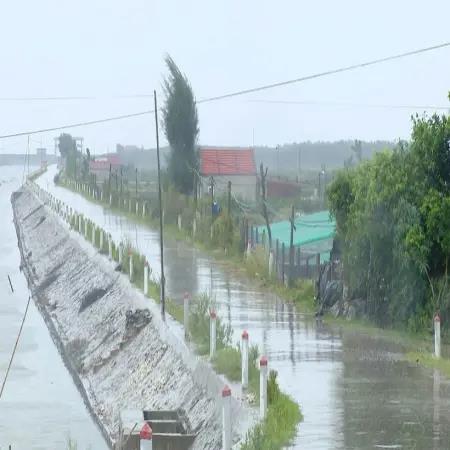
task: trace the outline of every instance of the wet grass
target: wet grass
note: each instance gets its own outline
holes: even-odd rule
[[[417,352],[408,352],[406,355],[406,359],[411,362],[415,363],[423,367],[431,369],[436,369],[440,371],[444,375],[450,379],[450,360],[445,358],[437,358],[430,352],[422,351]]]

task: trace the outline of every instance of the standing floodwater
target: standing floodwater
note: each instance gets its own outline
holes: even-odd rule
[[[69,436],[78,443],[78,450],[103,450],[107,447],[100,433],[90,417],[81,398],[52,341],[46,326],[32,301],[27,317],[12,367],[0,403],[0,448],[25,449],[59,450],[66,449]],[[11,193],[19,187],[22,181],[23,167],[0,167],[0,209],[2,216],[0,229],[0,383],[3,380],[20,325],[29,294],[25,278],[19,269],[20,259],[10,200]],[[15,290],[12,294],[7,276],[9,274]]]
[[[450,383],[438,374],[403,361],[400,347],[356,332],[342,334],[337,330],[318,325],[311,316],[299,313],[292,305],[284,303],[271,294],[256,288],[252,284],[227,270],[211,258],[181,242],[167,239],[165,253],[165,271],[168,295],[181,303],[185,290],[193,293],[210,292],[217,302],[219,315],[233,326],[236,341],[244,328],[249,331],[250,343],[257,343],[268,357],[269,367],[278,370],[281,387],[301,404],[305,419],[299,427],[294,447],[305,449],[394,449],[450,449]],[[65,189],[53,186],[53,178],[56,169],[52,167],[38,181],[41,187],[49,190],[57,197],[81,212],[111,233],[115,241],[127,238],[141,253],[145,254],[156,277],[159,271],[159,249],[158,232],[138,225]]]

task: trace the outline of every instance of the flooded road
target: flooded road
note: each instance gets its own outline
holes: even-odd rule
[[[211,258],[181,242],[167,238],[165,252],[165,270],[168,296],[181,300],[184,291],[193,293],[210,292],[217,302],[219,315],[233,326],[236,342],[243,329],[248,329],[251,343],[257,343],[269,358],[269,367],[278,370],[281,387],[300,403],[305,418],[299,427],[293,447],[305,449],[443,449],[450,449],[450,383],[436,372],[426,370],[401,360],[401,349],[395,345],[355,332],[344,332],[318,325],[311,316],[300,313],[271,294],[254,287],[250,282],[233,274]],[[110,232],[116,242],[128,239],[142,253],[146,255],[155,276],[159,277],[159,241],[158,232],[136,224],[63,188],[53,186],[53,179],[56,169],[52,167],[38,180],[39,184]]]
[[[32,301],[31,303],[16,354],[0,403],[0,449],[7,449],[10,444],[12,449],[55,450],[66,449],[69,436],[78,442],[78,450],[103,450],[107,447],[99,431],[91,419],[79,394],[74,385],[50,336],[47,327]],[[0,229],[0,384],[3,380],[20,326],[29,294],[25,277],[19,270],[20,258],[10,199],[11,193],[19,187],[22,181],[23,167],[1,167],[0,168],[0,209],[2,216]],[[10,275],[15,290],[12,294],[6,275]]]

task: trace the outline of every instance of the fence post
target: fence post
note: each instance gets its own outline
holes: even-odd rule
[[[139,203],[137,199],[136,201],[136,215],[140,214],[139,213]]]
[[[243,389],[247,389],[248,387],[248,366],[249,360],[248,362],[249,356],[248,352],[249,344],[249,338],[248,333],[245,329],[242,334],[242,346],[241,355],[242,359],[241,366],[242,375],[241,380]]]
[[[251,234],[250,232],[251,236],[251,245],[253,248],[254,244],[254,228],[252,224],[251,226],[251,230],[250,228]]]
[[[182,227],[182,219],[181,214],[178,214],[177,220],[178,230],[181,231]]]
[[[259,228],[255,227],[255,240],[257,246],[259,243]]]
[[[151,450],[153,449],[152,442],[152,430],[150,426],[146,421],[140,431],[140,450]]]
[[[130,282],[134,281],[133,280],[133,254],[131,248],[129,251],[129,274]]]
[[[268,362],[266,357],[262,356],[260,360],[260,417],[262,420],[265,418],[267,409],[267,378]]]
[[[189,293],[185,292],[183,300],[183,314],[184,312],[183,319],[184,325],[185,339],[188,339],[189,333]]]
[[[275,268],[276,278],[279,279],[279,272],[280,274],[279,265],[279,241],[280,240],[276,239],[275,254]]]
[[[299,275],[300,273],[300,268],[301,262],[300,247],[297,247],[297,268]]]
[[[78,215],[78,231],[81,235],[82,229],[82,219],[81,215]]]
[[[269,278],[272,278],[273,271],[274,265],[274,258],[273,251],[274,250],[270,249],[269,254],[269,258],[268,262],[269,268],[268,267]]]
[[[142,217],[145,217],[146,213],[146,203],[144,200],[142,207]]]
[[[215,311],[211,310],[210,313],[210,358],[212,359],[214,356],[216,349],[216,324],[217,316]]]
[[[222,391],[223,414],[223,418],[222,423],[223,423],[222,444],[222,450],[231,450],[232,443],[231,440],[231,389],[226,384]]]
[[[148,284],[149,268],[147,260],[145,260],[144,265],[144,295],[148,295]]]
[[[123,248],[122,241],[119,245],[118,250],[118,263],[121,264],[122,264],[123,260]]]
[[[309,257],[307,257],[306,260],[306,278],[309,278],[309,271],[310,273],[309,266]]]
[[[193,237],[195,238],[197,227],[197,223],[196,218],[194,215],[193,222]]]
[[[94,223],[92,223],[92,244],[95,248],[95,237],[96,227]]]
[[[320,253],[317,253],[316,256],[316,260],[317,274],[317,278],[321,277],[320,276]]]
[[[112,242],[111,235],[109,235],[108,238],[108,250],[109,260],[112,260]]]
[[[104,251],[103,250],[103,242],[104,236],[103,236],[104,234],[103,229],[100,229],[100,252]]]
[[[434,337],[435,355],[436,359],[441,357],[441,332],[440,328],[441,320],[439,313],[436,313],[434,317]]]
[[[285,282],[285,245],[283,241],[281,248],[281,280],[284,285]]]

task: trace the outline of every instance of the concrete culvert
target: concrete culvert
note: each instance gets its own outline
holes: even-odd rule
[[[107,291],[106,289],[100,288],[94,288],[94,289],[84,296],[85,297],[81,300],[81,304],[79,309],[79,313],[80,313],[90,306],[105,295]]]

